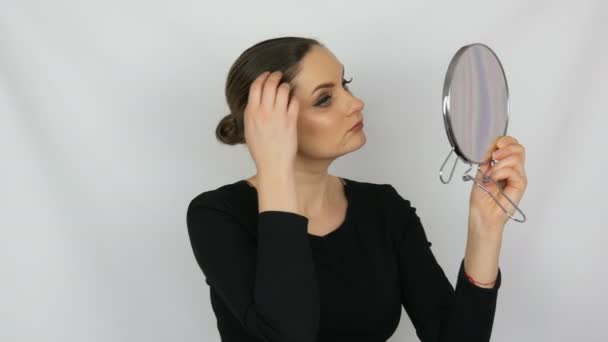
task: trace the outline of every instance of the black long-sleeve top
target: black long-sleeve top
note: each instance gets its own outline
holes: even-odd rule
[[[464,257],[461,262],[455,290],[434,257],[416,209],[389,184],[377,184],[342,178],[348,204],[345,219],[339,227],[324,236],[313,235],[307,232],[308,218],[293,212],[271,210],[258,213],[257,189],[243,179],[202,193],[192,199],[187,209],[187,227],[194,255],[210,289],[210,301],[217,320],[218,331],[223,342],[309,342],[384,342],[392,336],[400,320],[402,305],[410,319],[421,342],[446,341],[490,341],[501,274],[499,269],[494,288],[482,288],[469,281],[464,272]]]

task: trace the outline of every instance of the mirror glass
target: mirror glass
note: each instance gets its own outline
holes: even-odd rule
[[[461,48],[454,56],[449,66],[444,85],[444,120],[450,141],[457,154],[466,161],[471,163],[482,164],[490,161],[488,150],[499,136],[506,135],[509,111],[507,82],[502,65],[492,50],[484,44],[476,43]]]

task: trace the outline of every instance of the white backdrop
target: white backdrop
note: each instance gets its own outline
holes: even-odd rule
[[[367,143],[359,150],[337,160],[329,172],[357,180],[392,184],[417,207],[435,255],[453,284],[465,249],[470,182],[460,181],[466,167],[460,163],[450,185],[441,184],[437,173],[450,147],[444,130],[441,108],[442,82],[450,59],[460,46],[481,41],[494,49],[504,65],[510,89],[511,111],[508,135],[516,137],[527,149],[528,190],[519,204],[528,217],[527,223],[508,222],[500,262],[502,276],[492,341],[607,341],[608,325],[606,200],[608,161],[605,140],[608,117],[605,107],[608,73],[608,3],[604,1],[378,1],[237,2],[173,1],[57,1],[0,0],[0,146],[1,150],[0,341],[220,341],[209,300],[209,290],[192,254],[184,219],[188,203],[196,194],[255,174],[255,167],[245,146],[220,145],[213,134],[217,123],[228,111],[223,91],[228,68],[245,48],[267,38],[288,35],[314,37],[327,45],[346,66],[346,78],[354,77],[350,87],[367,104],[364,112]],[[401,324],[390,341],[417,341],[411,322],[403,310]]]

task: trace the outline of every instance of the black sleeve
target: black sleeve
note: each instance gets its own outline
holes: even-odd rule
[[[494,288],[486,288],[480,287],[469,281],[464,272],[464,257],[461,261],[455,291],[430,249],[432,244],[427,238],[419,217],[409,201],[400,196],[392,186],[388,184],[389,205],[397,218],[394,237],[400,274],[402,304],[411,320],[417,335],[422,342],[455,341],[481,342],[490,340],[493,325],[498,291],[501,281],[500,268]]]
[[[241,220],[218,203],[211,201],[193,200],[188,207],[187,216],[187,224],[191,245],[197,262],[205,276],[208,284],[213,287],[248,333],[264,341],[273,342],[314,341],[317,337],[320,313],[319,293],[312,255],[307,234],[308,218],[292,212],[280,211],[265,211],[257,215],[257,246],[252,236],[248,235],[242,225]]]

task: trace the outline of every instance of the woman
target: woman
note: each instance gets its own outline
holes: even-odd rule
[[[254,176],[201,193],[192,200],[187,211],[188,232],[195,257],[210,287],[210,298],[222,341],[387,341],[397,328],[403,307],[411,320],[421,341],[486,341],[490,339],[501,276],[498,262],[503,230],[508,218],[489,195],[474,185],[471,191],[467,246],[454,289],[435,258],[415,208],[390,185],[351,180],[328,174],[329,165],[338,157],[358,149],[367,141],[362,126],[364,103],[351,93],[344,78],[344,67],[328,49],[316,40],[296,37],[281,37],[260,42],[242,53],[229,71],[226,89],[227,100],[232,113],[222,119],[216,130],[217,139],[226,144],[246,144],[258,170]],[[493,178],[505,182],[504,191],[517,205],[525,189],[524,150],[515,138],[504,136],[489,150],[499,162],[489,170],[487,164],[481,172],[491,171]],[[496,185],[489,183],[486,188],[497,193]]]

